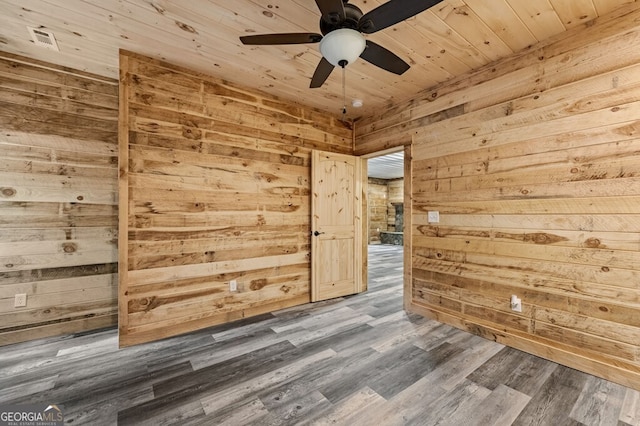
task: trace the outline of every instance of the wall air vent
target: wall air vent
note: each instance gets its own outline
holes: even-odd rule
[[[49,31],[39,28],[27,27],[34,43],[38,46],[44,47],[51,50],[59,51],[59,49],[53,33]]]

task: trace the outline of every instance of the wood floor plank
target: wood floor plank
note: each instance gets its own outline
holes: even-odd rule
[[[270,371],[249,381],[244,381],[238,384],[212,394],[200,399],[205,412],[208,416],[217,412],[228,411],[233,411],[236,405],[245,405],[248,400],[252,400],[256,392],[261,392],[272,387],[282,381],[301,376],[313,364],[337,354],[334,350],[329,349],[298,360],[288,364],[281,368]]]
[[[627,389],[625,397],[623,403],[619,420],[624,423],[630,425],[640,425],[640,392],[632,389]]]
[[[417,324],[410,321],[404,321],[404,319],[398,319],[394,322],[371,322],[368,324],[377,327],[378,330],[385,331],[385,333],[380,333],[379,337],[371,340],[370,346],[378,352],[384,352],[392,349],[408,341],[412,341],[418,339],[431,332],[441,324],[431,321]],[[381,318],[382,319],[389,317],[389,315]]]
[[[373,318],[365,314],[364,316],[356,316],[340,321],[339,319],[336,321],[321,328],[313,330],[309,330],[303,335],[295,338],[291,338],[290,342],[296,346],[300,346],[306,343],[312,342],[323,341],[330,345],[332,340],[339,340],[332,338],[340,333],[350,334],[349,331],[358,330],[369,327],[365,324]],[[343,339],[343,334],[339,335]]]
[[[562,366],[558,366],[550,376],[542,387],[541,391],[536,394],[514,422],[513,425],[550,424],[581,424],[568,416],[574,407],[580,395],[588,377],[588,376],[575,370]]]
[[[471,416],[478,425],[510,425],[530,401],[531,397],[505,385],[499,384],[491,393],[488,397],[483,400],[475,413]]]
[[[430,372],[435,370],[448,359],[454,357],[462,352],[463,348],[445,342],[441,345],[426,352],[421,350],[414,355],[407,361],[393,365],[387,371],[368,383],[368,386],[387,400],[402,391]]]
[[[505,385],[522,393],[531,396],[536,394],[544,383],[555,369],[557,364],[538,357],[531,356],[523,352],[507,347],[505,347],[488,361],[470,374],[467,378],[482,386],[492,390],[496,389],[499,385]]]
[[[369,280],[367,293],[290,308],[147,344],[118,349],[116,328],[0,347],[0,403],[53,403],[61,406],[68,424],[79,425],[307,425],[433,425],[437,424],[476,425],[597,425],[640,426],[640,392],[538,358],[402,310],[402,246],[373,245],[369,247]]]
[[[485,341],[477,342],[477,343],[461,352],[458,356],[451,358],[441,365],[441,367],[431,372],[425,377],[429,377],[433,383],[446,390],[450,390],[456,387],[461,382],[466,380],[466,376],[479,367],[501,349],[501,345],[495,346],[493,342]]]
[[[154,398],[151,385],[148,386],[122,387],[110,392],[105,392],[88,396],[79,396],[72,400],[67,400],[63,402],[64,410],[65,422],[69,424],[94,425],[118,425],[118,411],[128,407],[139,405]]]
[[[284,380],[277,386],[267,389],[263,392],[258,393],[258,395],[265,405],[269,409],[294,400],[299,396],[312,392],[338,380],[345,376],[345,371],[354,371],[362,364],[369,364],[376,361],[380,355],[368,347],[356,352],[352,351],[344,351],[338,352],[336,356],[329,358],[322,362],[317,363],[313,368],[306,371],[304,376],[298,377],[292,380]],[[330,407],[325,414],[332,412]]]
[[[204,411],[199,401],[188,401],[176,407],[170,406],[165,408],[161,407],[151,412],[145,411],[141,411],[135,416],[124,414],[119,411],[117,422],[118,426],[148,426],[171,425],[183,425],[195,421],[199,422],[203,420],[205,416]]]
[[[233,410],[225,411],[220,411],[207,414],[203,424],[209,424],[213,425],[217,424],[238,425],[245,425],[265,417],[269,412],[259,398],[255,397],[236,405]]]
[[[382,354],[373,362],[360,365],[352,374],[342,376],[325,387],[319,389],[333,404],[358,391],[365,386],[369,386],[373,383],[377,383],[397,366],[409,363],[413,358],[426,354],[423,350],[410,344],[405,344],[392,351]]]
[[[268,414],[247,424],[250,425],[261,426],[282,425],[297,425],[306,417],[312,417],[318,413],[323,412],[331,408],[331,403],[326,399],[322,393],[316,391],[298,396],[293,400],[271,408]]]
[[[570,414],[571,418],[586,425],[597,425],[616,424],[620,417],[622,405],[627,390],[622,386],[609,382],[598,380],[594,377],[588,377],[584,387]]]
[[[364,412],[368,410],[373,406],[379,404],[384,404],[386,400],[370,388],[366,387],[349,397],[334,405],[328,414],[324,415],[324,413],[318,417],[313,417],[302,422],[302,425],[326,426],[340,424],[346,425],[349,424],[356,424],[362,417]]]
[[[226,387],[238,379],[246,380],[254,378],[269,370],[273,367],[277,367],[293,361],[299,357],[299,351],[289,342],[281,342],[230,359],[192,372],[182,376],[177,380],[168,380],[154,386],[154,393],[157,398],[170,396],[174,398],[178,393],[189,394],[194,394],[219,387]]]
[[[59,376],[54,374],[53,376],[43,377],[39,379],[34,379],[30,381],[0,388],[0,401],[7,403],[16,403],[29,396],[34,394],[38,394],[51,389],[54,388]]]
[[[474,418],[479,405],[491,394],[491,391],[467,380],[461,382],[449,392],[443,393],[441,397],[437,399],[424,408],[433,424],[452,426],[457,425]]]
[[[267,328],[262,330],[253,330],[246,334],[239,335],[233,339],[226,340],[190,353],[186,355],[196,371],[242,355],[248,353],[265,348],[275,343],[281,343],[286,342],[288,336],[297,336],[295,332],[289,333],[282,335],[276,335],[271,329]],[[297,331],[298,335],[304,333],[304,331]]]

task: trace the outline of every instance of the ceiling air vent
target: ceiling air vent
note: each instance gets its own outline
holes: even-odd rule
[[[34,43],[38,46],[44,47],[51,50],[59,51],[59,49],[53,33],[49,31],[45,30],[41,28],[37,28],[27,27]]]

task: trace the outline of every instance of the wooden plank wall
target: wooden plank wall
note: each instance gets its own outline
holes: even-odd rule
[[[212,325],[308,302],[310,298],[310,155],[312,149],[350,154],[353,150],[352,131],[336,118],[165,63],[128,52],[121,52],[121,80],[120,293],[120,343],[124,346],[158,339]],[[229,280],[237,280],[238,292],[229,292]]]
[[[640,116],[640,4],[635,3],[588,24],[577,26],[566,34],[423,93],[408,102],[357,124],[356,153],[365,154],[412,142],[412,275],[410,309],[472,332],[640,390]],[[518,295],[524,304],[521,314],[510,309],[510,295]],[[440,222],[434,225],[427,222],[427,210],[440,211]]]
[[[368,183],[367,189],[368,197],[368,217],[369,229],[368,233],[369,243],[373,243],[380,242],[380,231],[387,231],[388,205],[388,190],[387,181],[383,179],[368,178]]]
[[[395,221],[396,209],[394,204],[398,203],[402,203],[404,200],[404,179],[393,179],[387,181],[388,191],[388,195],[389,199],[387,209],[388,207],[387,219],[388,221],[387,226],[387,230],[401,232],[403,229],[395,229]]]
[[[394,180],[370,178],[368,180],[368,194],[369,200],[368,204],[369,226],[369,243],[380,241],[379,231],[395,231],[395,208],[392,203],[402,203],[404,199],[404,179],[392,179]]]
[[[0,52],[0,345],[109,326],[117,322],[117,141],[118,97],[117,81],[6,53]],[[14,308],[14,294],[27,294],[27,307]]]

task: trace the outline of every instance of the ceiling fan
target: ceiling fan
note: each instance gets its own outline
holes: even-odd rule
[[[390,72],[400,75],[410,68],[409,64],[387,49],[371,41],[364,38],[363,34],[372,34],[418,14],[441,2],[443,0],[390,0],[365,14],[356,6],[345,0],[315,0],[321,13],[320,24],[320,33],[282,33],[244,36],[239,38],[244,45],[274,45],[320,43],[320,50],[323,56],[315,71],[311,81],[310,88],[321,87],[336,66],[345,67],[360,57],[372,64]]]

